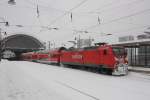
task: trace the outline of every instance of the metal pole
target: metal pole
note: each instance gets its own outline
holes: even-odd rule
[[[54,44],[54,50],[56,46],[56,45],[54,41],[53,40]]]
[[[147,46],[145,46],[145,56],[144,54],[145,58],[145,67],[147,67]]]
[[[49,40],[48,42],[48,49],[50,50],[51,45],[50,47],[51,44]]]
[[[132,54],[132,50],[133,50],[131,46],[131,67],[133,64],[132,60],[133,62],[132,58],[133,60]]]
[[[136,53],[137,51],[135,46],[135,60],[134,64],[136,67],[137,56],[136,58]]]
[[[79,47],[77,48],[81,48],[81,42],[80,33],[79,35]]]
[[[2,38],[1,31],[1,27],[0,30],[0,60],[1,62],[2,54]]]

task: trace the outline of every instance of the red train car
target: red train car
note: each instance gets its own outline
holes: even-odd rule
[[[48,59],[48,52],[44,51],[38,51],[37,53],[36,51],[37,57],[38,58],[34,61],[39,62],[41,63],[44,62]]]
[[[44,54],[45,52],[45,56],[41,57],[43,58],[36,61],[39,62],[49,64],[55,64],[59,65],[60,63],[60,61],[61,51],[67,49],[63,47],[60,48],[57,48],[49,51],[43,52]],[[43,55],[41,54],[43,53],[39,53],[39,55]]]
[[[34,52],[29,52],[21,54],[21,58],[20,56],[21,60],[33,61],[36,61],[38,58],[38,54]]]
[[[59,64],[60,62],[60,52],[59,54],[58,50],[49,50],[51,51],[46,51],[44,54],[43,52],[41,53],[42,52],[38,53],[38,54],[40,58],[41,59],[37,59],[37,62],[49,64]]]
[[[41,52],[29,52],[21,54],[21,58],[20,56],[21,60],[34,61],[34,62],[41,61],[47,59],[48,59],[48,54],[44,52],[43,52],[39,51]]]
[[[61,48],[57,48],[53,50],[50,50],[49,53],[49,58],[48,59],[50,63],[58,64],[59,66],[60,62],[61,52],[62,50],[66,50],[66,48],[64,47],[59,47]]]
[[[124,48],[119,46],[112,46],[110,45],[104,44],[102,45],[90,47],[87,47],[79,49],[63,50],[61,53],[60,59],[60,63],[64,65],[74,65],[83,66],[94,67],[98,68],[102,71],[104,71],[110,74],[119,75],[123,75],[127,74],[127,68],[126,53]]]

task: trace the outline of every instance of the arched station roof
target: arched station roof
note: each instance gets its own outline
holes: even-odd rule
[[[43,44],[37,39],[35,37],[23,34],[15,34],[17,35],[12,35],[5,38],[4,38],[2,42],[4,50],[5,49],[9,49],[14,51],[21,50],[22,52],[22,50],[26,51],[39,50],[44,48]]]

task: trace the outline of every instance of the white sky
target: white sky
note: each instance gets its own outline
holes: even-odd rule
[[[51,41],[56,42],[57,46],[62,44],[63,43],[67,43],[68,40],[73,40],[75,36],[79,36],[79,34],[80,34],[81,38],[86,38],[90,36],[96,40],[100,40],[100,39],[104,40],[108,42],[112,42],[117,41],[115,37],[131,34],[134,35],[139,34],[143,34],[143,33],[150,25],[149,21],[150,15],[150,0],[14,0],[16,1],[16,5],[11,5],[7,4],[8,0],[0,0],[0,21],[2,21],[2,18],[10,22],[10,27],[6,27],[5,28],[3,24],[0,24],[0,28],[1,27],[3,31],[7,31],[9,35],[15,34],[18,33],[22,33],[32,35],[38,38],[43,41]],[[41,28],[41,26],[56,27],[60,29],[58,30],[48,30],[44,28]],[[85,31],[91,32],[90,33],[76,33],[72,30]],[[40,16],[38,19],[37,14],[37,9],[36,11],[37,4],[39,5],[39,10]],[[98,25],[98,16],[100,17],[101,23],[102,24]],[[71,22],[70,14],[72,11],[73,21]],[[14,25],[22,25],[25,27],[17,27]],[[113,35],[109,36],[104,35],[108,33]]]

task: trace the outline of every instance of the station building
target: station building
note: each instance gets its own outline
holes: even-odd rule
[[[123,46],[127,49],[129,65],[132,66],[146,67],[150,68],[150,33],[145,33],[147,34],[144,34],[136,36],[131,36],[133,35],[120,37],[118,39],[118,43],[113,45],[119,45]]]

